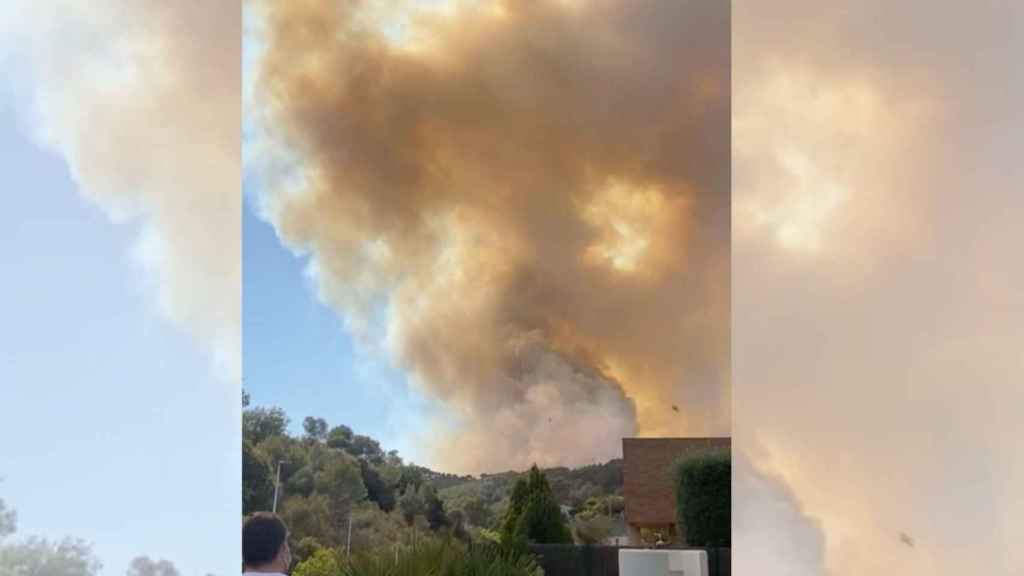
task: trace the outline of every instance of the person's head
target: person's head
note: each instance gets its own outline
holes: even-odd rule
[[[276,572],[285,573],[289,568],[291,561],[291,556],[287,541],[288,534],[286,526],[274,513],[258,512],[247,517],[243,524],[242,544],[243,560],[243,567],[244,571],[261,572]]]

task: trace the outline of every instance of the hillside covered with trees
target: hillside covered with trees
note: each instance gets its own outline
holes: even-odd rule
[[[304,418],[301,435],[289,434],[290,419],[282,409],[250,406],[247,394],[243,396],[243,514],[273,508],[275,474],[280,466],[280,483],[277,510],[291,529],[295,557],[299,560],[309,557],[319,549],[351,550],[355,553],[410,546],[423,541],[493,539],[514,531],[526,509],[524,523],[540,525],[556,506],[565,524],[565,534],[557,526],[549,530],[555,540],[596,541],[605,538],[613,523],[611,518],[622,514],[622,460],[573,469],[563,468],[471,476],[444,474],[404,461],[396,451],[383,448],[377,441],[344,425],[331,425],[321,418]],[[540,502],[528,507],[526,500]],[[519,498],[518,508],[509,506]]]

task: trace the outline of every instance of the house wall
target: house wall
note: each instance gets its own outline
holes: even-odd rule
[[[673,466],[678,460],[710,450],[730,450],[731,438],[623,438],[625,517],[631,528],[630,543],[640,544],[639,527],[671,527],[671,541],[682,542],[682,529],[676,530],[676,508]]]

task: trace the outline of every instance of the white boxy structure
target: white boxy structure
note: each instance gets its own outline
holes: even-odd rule
[[[700,550],[644,549],[620,549],[618,561],[620,576],[709,576],[707,552]]]

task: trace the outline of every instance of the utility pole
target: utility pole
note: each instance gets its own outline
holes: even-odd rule
[[[349,512],[348,523],[348,527],[346,549],[346,554],[349,558],[351,555],[351,545],[352,523],[352,513],[351,508]]]
[[[272,512],[276,514],[276,509],[277,505],[279,492],[280,480],[281,465],[283,464],[283,461],[279,461],[277,466],[276,473],[275,487],[274,492],[274,496],[272,508]]]

